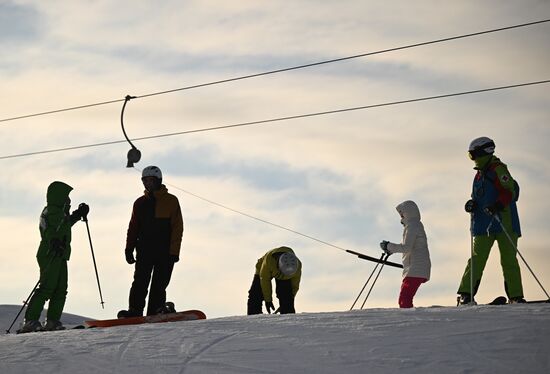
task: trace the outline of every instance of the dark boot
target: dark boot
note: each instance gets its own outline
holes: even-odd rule
[[[128,309],[130,310],[122,310],[118,312],[117,317],[118,318],[124,318],[139,317],[143,316],[143,312],[138,311],[133,309]]]
[[[472,303],[472,299],[470,294],[465,293],[461,293],[457,298],[457,306],[462,305],[467,305]]]

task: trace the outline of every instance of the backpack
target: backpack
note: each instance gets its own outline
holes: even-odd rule
[[[501,166],[503,166],[509,174],[507,167],[504,163],[500,162],[495,162],[490,164],[487,170],[488,171],[490,171],[494,172],[490,174],[489,173],[485,173],[485,177],[494,184],[494,179],[490,177],[493,175],[497,176],[496,175],[496,170],[495,172],[496,167]],[[520,191],[520,187],[516,179],[514,178],[513,177],[515,194],[514,200],[516,203],[519,199]]]

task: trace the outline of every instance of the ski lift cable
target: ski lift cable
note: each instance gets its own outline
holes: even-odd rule
[[[194,197],[210,204],[257,221],[269,225],[289,232],[294,234],[342,251],[356,256],[362,259],[380,263],[397,268],[403,268],[401,264],[390,262],[386,260],[382,261],[376,258],[354,251],[345,248],[303,233],[298,231],[272,222],[230,207],[201,196],[172,184],[164,182],[164,184],[179,191]],[[141,174],[141,170],[133,166],[136,171]]]
[[[268,124],[304,118],[349,112],[410,103],[426,101],[488,92],[545,84],[550,83],[550,79],[496,87],[445,94],[411,99],[347,108],[295,115],[254,121],[189,130],[177,132],[138,137],[131,139],[134,141],[146,140],[204,132],[248,126]],[[35,155],[53,153],[81,149],[125,143],[126,140],[111,141],[82,145],[30,152],[10,155],[0,156],[0,160],[31,156]]]
[[[285,72],[313,67],[365,57],[392,52],[434,44],[446,42],[493,33],[514,29],[537,25],[550,22],[550,18],[542,20],[519,24],[454,36],[390,48],[343,57],[278,69],[252,74],[193,85],[151,93],[135,96],[135,98],[144,98],[210,86],[238,81],[253,78]],[[100,102],[47,111],[7,118],[0,119],[0,123],[5,123],[22,119],[47,115],[105,105],[122,102],[126,99],[115,99]]]

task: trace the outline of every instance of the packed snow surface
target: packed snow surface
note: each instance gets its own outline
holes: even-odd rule
[[[3,334],[0,339],[0,373],[126,373],[130,374],[153,373],[447,373],[550,373],[550,304],[504,305],[502,306],[433,307],[409,309],[371,309],[358,311],[285,315],[238,316],[196,321],[180,322],[23,334]],[[20,307],[4,304],[0,309],[0,321],[7,329]],[[85,317],[64,314],[63,321],[67,324],[80,324]]]

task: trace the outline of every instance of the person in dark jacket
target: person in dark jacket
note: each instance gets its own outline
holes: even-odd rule
[[[521,234],[519,217],[516,203],[519,193],[519,187],[510,174],[506,165],[499,160],[494,154],[495,145],[494,141],[486,137],[481,137],[473,140],[469,147],[469,156],[474,161],[476,173],[473,182],[471,198],[465,205],[465,211],[471,214],[471,234],[473,239],[472,257],[468,262],[458,290],[459,298],[459,304],[470,304],[479,287],[484,269],[492,246],[496,240],[499,248],[504,279],[505,291],[511,303],[525,303],[520,269],[516,255],[517,241]],[[502,225],[510,236],[509,239],[503,230]]]
[[[56,181],[50,184],[47,190],[47,204],[41,213],[39,226],[41,241],[36,256],[40,271],[39,286],[33,294],[28,304],[23,325],[17,332],[22,333],[41,331],[61,330],[65,328],[60,321],[66,299],[68,284],[68,269],[67,264],[71,254],[71,227],[82,218],[86,217],[89,211],[89,206],[83,203],[70,215],[70,202],[69,194],[73,188],[64,182]],[[45,304],[49,299],[46,323],[42,326],[39,320]]]
[[[272,286],[271,281],[274,277],[276,284],[276,294],[280,304],[279,310],[281,314],[295,313],[294,300],[299,288],[301,277],[302,264],[296,256],[291,248],[283,246],[269,251],[257,261],[255,273],[251,287],[248,293],[247,315],[262,314],[262,302],[265,302],[265,306],[268,313],[275,310],[272,299]]]
[[[145,300],[148,293],[149,284],[151,282],[146,314],[153,315],[164,311],[166,300],[166,289],[170,281],[174,265],[179,260],[183,229],[183,221],[180,206],[177,198],[168,192],[167,188],[162,183],[162,172],[157,166],[147,166],[142,173],[142,181],[145,188],[144,194],[134,202],[132,214],[127,233],[125,252],[126,261],[130,264],[135,264],[134,278],[129,295],[129,308],[118,313],[119,318],[142,316],[145,308]],[[134,259],[134,249],[137,255]]]

